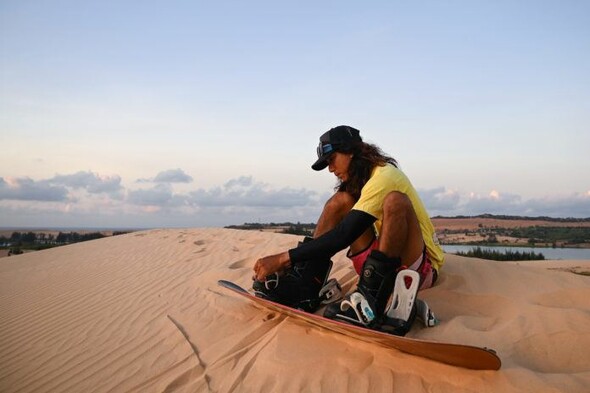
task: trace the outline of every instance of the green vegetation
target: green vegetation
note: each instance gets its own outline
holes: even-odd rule
[[[467,252],[455,252],[456,255],[492,260],[501,261],[513,261],[536,260],[544,260],[545,258],[541,252],[537,254],[533,252],[514,252],[510,250],[507,250],[504,252],[493,250],[482,249],[481,247],[477,247],[472,249]]]
[[[482,241],[477,241],[467,242],[466,244],[486,246],[484,245],[496,245],[499,243],[498,238],[500,236],[526,240],[529,246],[554,247],[574,247],[590,243],[590,227],[574,226],[558,226],[554,227],[544,226],[519,227],[515,228],[489,227],[481,226],[475,230],[453,230],[445,229],[441,233],[450,234],[454,234],[461,233],[468,237],[478,235],[484,238]]]
[[[433,218],[491,218],[501,220],[522,220],[544,222],[556,222],[564,226],[536,226],[512,228],[506,228],[499,226],[488,227],[481,224],[477,229],[446,229],[442,230],[442,234],[464,234],[466,238],[473,237],[474,241],[464,241],[459,244],[486,246],[502,245],[511,246],[499,240],[500,237],[518,239],[525,239],[526,245],[521,240],[517,246],[544,247],[583,247],[590,244],[590,227],[580,225],[590,222],[590,218],[563,218],[541,217],[525,217],[498,215],[485,214],[477,216],[466,216],[446,217],[438,216]],[[307,236],[312,235],[316,225],[315,223],[299,223],[284,222],[282,223],[249,223],[227,226],[227,228],[250,230],[263,230]],[[484,238],[476,242],[475,238]],[[454,243],[446,243],[443,239],[443,244],[456,244]]]
[[[529,243],[545,243],[556,244],[559,242],[566,242],[569,244],[575,244],[590,243],[590,227],[551,227],[535,226],[533,227],[523,227],[504,230],[506,236],[529,239]]]
[[[432,218],[461,219],[490,219],[510,221],[527,221],[538,222],[542,225],[535,225],[512,228],[506,228],[501,225],[486,226],[480,223],[478,229],[443,229],[442,234],[463,234],[467,237],[481,236],[483,240],[463,242],[460,243],[480,246],[499,244],[498,237],[518,239],[524,239],[529,246],[544,247],[582,247],[590,245],[590,229],[587,225],[590,218],[557,218],[542,216],[536,217],[516,216],[484,214],[475,216],[459,216],[451,217],[437,216]],[[547,222],[558,224],[553,226],[547,226]]]
[[[590,222],[590,217],[586,218],[558,218],[543,216],[538,216],[534,217],[524,216],[497,215],[490,214],[480,214],[482,215],[470,216],[460,215],[451,217],[445,216],[436,216],[431,218],[445,218],[454,219],[477,218],[489,218],[501,220],[515,220],[538,221],[553,222],[573,224],[577,223],[581,223]]]
[[[283,223],[246,223],[242,225],[236,225],[226,226],[225,228],[235,229],[250,230],[268,230],[273,231],[278,233],[282,233],[306,236],[310,236],[312,235],[316,225],[315,223],[302,223],[298,222],[296,223],[287,222]]]
[[[77,233],[79,232],[59,232],[57,236],[50,233],[39,232],[37,233],[30,231],[28,232],[13,232],[10,237],[0,236],[0,249],[9,249],[11,255],[23,254],[23,250],[29,250],[36,251],[55,247],[74,243],[98,239],[108,236],[101,232]],[[128,232],[117,231],[113,232],[113,236],[126,233]]]
[[[291,225],[287,228],[283,230],[284,233],[289,234],[307,236],[312,236],[315,225],[311,228],[305,224],[294,224],[292,225]]]

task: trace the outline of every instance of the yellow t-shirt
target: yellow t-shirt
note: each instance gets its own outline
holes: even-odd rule
[[[401,170],[390,164],[386,164],[388,165],[375,167],[370,178],[361,190],[361,196],[352,209],[366,212],[377,219],[374,225],[378,237],[381,231],[383,215],[383,204],[385,196],[393,191],[397,191],[406,194],[410,199],[419,222],[426,247],[428,255],[435,269],[439,271],[444,262],[444,254],[436,236],[434,227],[426,210],[416,191],[407,177]]]

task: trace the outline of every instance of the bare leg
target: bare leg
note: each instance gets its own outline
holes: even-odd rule
[[[384,208],[383,224],[380,239],[379,250],[390,257],[400,257],[403,264],[409,265],[419,258],[423,251],[424,242],[418,220],[410,200],[407,195],[399,192],[392,192],[385,198],[383,210]]]
[[[314,234],[314,239],[329,231],[338,225],[348,213],[354,205],[354,201],[350,194],[343,192],[337,192],[325,203],[324,208],[318,220]]]
[[[337,192],[327,201],[321,214],[318,220],[314,234],[314,238],[316,238],[336,227],[350,211],[354,205],[354,200],[350,194],[343,192]],[[350,250],[352,254],[359,252],[368,247],[374,237],[372,228],[370,228],[366,231],[350,245]]]
[[[422,254],[424,244],[419,224],[411,202],[405,194],[398,192],[391,192],[385,198],[383,205],[383,222],[379,239],[379,252],[372,251],[364,264],[362,274],[360,275],[356,293],[366,300],[373,313],[365,313],[364,309],[357,309],[355,305],[357,301],[350,295],[344,300],[337,304],[328,305],[324,314],[328,318],[341,320],[361,326],[373,325],[383,329],[386,325],[381,318],[386,311],[388,301],[392,294],[400,263],[410,265]],[[391,325],[387,328],[396,334],[405,334],[411,326],[412,321],[408,319],[401,325]],[[345,303],[349,307],[341,307]]]

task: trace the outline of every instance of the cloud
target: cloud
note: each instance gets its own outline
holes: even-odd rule
[[[120,175],[104,176],[88,171],[82,171],[40,180],[28,178],[0,177],[0,215],[3,225],[20,226],[52,225],[99,226],[103,227],[116,226],[156,227],[161,226],[218,226],[251,222],[274,222],[291,221],[312,222],[316,221],[329,194],[303,188],[278,187],[258,181],[252,176],[242,176],[230,179],[221,185],[207,188],[195,188],[178,192],[173,183],[193,178],[180,170],[161,171],[149,187],[124,187]],[[515,215],[566,217],[588,217],[590,210],[590,191],[568,195],[540,197],[529,199],[499,190],[493,190],[482,194],[441,187],[418,191],[430,216],[476,215],[485,213]],[[155,182],[156,178],[163,182]]]
[[[439,187],[434,189],[428,190],[421,190],[419,193],[424,203],[428,210],[437,210],[446,211],[455,209],[459,204],[461,198],[460,194],[456,191],[450,190],[443,187]]]
[[[317,219],[323,203],[318,196],[317,192],[303,189],[277,188],[265,183],[255,181],[252,176],[242,176],[230,180],[220,186],[208,188],[202,188],[186,193],[175,193],[171,185],[167,184],[158,184],[148,189],[130,190],[126,200],[128,204],[139,207],[144,214],[145,222],[152,222],[159,219],[162,225],[189,226],[219,226],[247,222],[261,222],[296,221],[311,222]]]
[[[193,178],[180,169],[171,169],[173,170],[168,170],[158,173],[154,179],[154,182],[161,183],[189,183],[193,181]]]
[[[166,184],[159,184],[150,189],[131,190],[128,194],[127,201],[132,204],[143,206],[170,207],[180,206],[185,204],[186,197],[178,194],[174,194],[170,186]]]
[[[52,202],[59,201],[66,201],[68,197],[68,191],[66,187],[52,184],[48,181],[36,181],[27,177],[21,178],[13,178],[9,177],[5,178],[0,177],[0,200],[42,201]]]
[[[460,215],[499,214],[509,215],[532,216],[566,217],[585,218],[590,216],[590,192],[572,194],[561,196],[552,196],[524,199],[519,195],[492,190],[487,194],[481,194],[470,192],[458,192],[441,187],[435,189],[418,191],[430,215],[443,215],[447,216]]]
[[[575,193],[569,196],[553,197],[535,198],[528,201],[527,206],[528,211],[527,215],[542,215],[560,217],[590,217],[590,191],[585,193]]]
[[[81,171],[76,173],[68,175],[57,175],[50,179],[34,180],[27,177],[21,178],[0,178],[0,200],[11,200],[53,202],[59,202],[70,201],[74,199],[71,192],[73,190],[82,189],[91,194],[108,194],[111,198],[118,199],[122,197],[123,188],[121,184],[121,178],[118,176],[103,176],[90,172]]]
[[[262,207],[275,208],[280,207],[287,208],[300,206],[304,206],[317,203],[317,193],[309,190],[287,188],[275,189],[265,183],[255,182],[252,177],[240,177],[226,182],[223,186],[210,189],[200,189],[189,193],[189,203],[194,205],[203,207],[212,206],[223,206]]]
[[[515,212],[521,211],[527,202],[523,202],[520,196],[514,194],[502,193],[496,190],[492,190],[488,195],[482,195],[471,193],[468,195],[467,199],[461,208],[468,212],[475,212],[472,214],[480,214],[493,212],[493,214],[523,214]]]
[[[241,177],[234,179],[229,180],[229,181],[224,184],[224,188],[230,189],[232,188],[236,188],[245,187],[243,188],[251,187],[254,183],[253,177],[251,176],[241,176]]]
[[[101,176],[95,173],[80,171],[70,175],[57,175],[53,178],[48,180],[48,182],[76,189],[83,189],[92,194],[104,193],[109,194],[118,194],[122,189],[120,176]]]
[[[153,178],[149,179],[138,179],[137,182],[142,183],[150,182],[159,183],[189,183],[193,181],[193,178],[180,169],[173,169],[160,172]]]

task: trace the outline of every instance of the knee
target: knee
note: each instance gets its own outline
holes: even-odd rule
[[[383,207],[384,213],[390,213],[398,215],[406,213],[413,210],[413,207],[411,201],[407,195],[400,192],[395,191],[389,193],[385,198]]]
[[[353,198],[349,193],[343,192],[336,192],[326,203],[324,207],[324,211],[335,212],[348,212],[353,207],[355,202]]]

